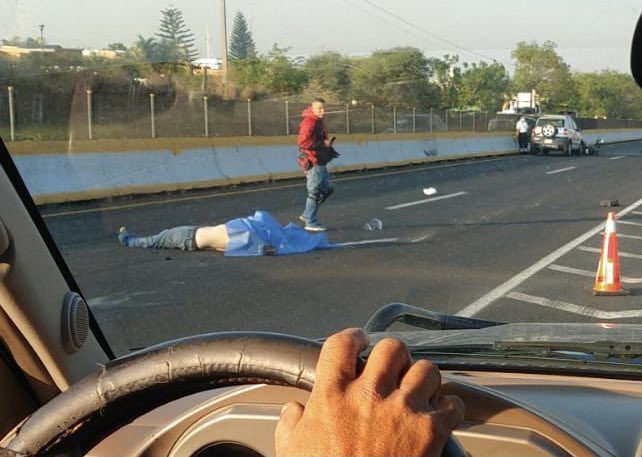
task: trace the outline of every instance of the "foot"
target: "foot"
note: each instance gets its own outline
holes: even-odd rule
[[[298,218],[300,221],[307,225],[308,224],[308,220],[302,215],[301,214]]]
[[[127,239],[129,235],[125,226],[122,226],[119,228],[118,239],[121,245],[126,246],[127,246]]]
[[[321,224],[317,223],[306,223],[306,224],[304,228],[308,231],[319,232],[323,232],[327,231],[327,227]]]
[[[276,255],[277,251],[276,248],[271,245],[263,245],[261,249],[262,249],[262,255],[271,256]]]

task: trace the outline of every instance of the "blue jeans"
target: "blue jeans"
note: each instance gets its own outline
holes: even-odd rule
[[[187,251],[193,251],[197,249],[195,240],[196,226],[182,226],[168,229],[167,229],[155,235],[141,237],[125,232],[119,234],[119,240],[123,246],[144,248],[165,249],[179,249]]]
[[[315,165],[305,173],[306,177],[307,197],[304,211],[302,217],[306,220],[308,224],[318,224],[317,216],[318,208],[333,191],[326,165]]]

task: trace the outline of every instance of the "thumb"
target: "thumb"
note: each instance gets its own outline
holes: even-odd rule
[[[296,427],[303,415],[304,407],[302,404],[293,401],[286,404],[281,411],[281,415],[276,427],[275,434],[275,439],[276,455],[286,455],[287,453],[288,443]]]

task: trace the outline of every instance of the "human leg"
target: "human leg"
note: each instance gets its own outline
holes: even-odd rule
[[[198,227],[192,226],[181,226],[164,230],[157,234],[149,236],[138,236],[128,233],[125,227],[121,227],[118,237],[119,241],[123,246],[144,248],[163,249],[178,249],[190,251],[198,249],[195,242],[195,234]]]
[[[321,165],[316,165],[306,172],[306,181],[307,195],[305,209],[301,217],[308,224],[318,224],[317,215],[318,208],[321,196],[320,191],[320,187],[322,184],[326,167]]]
[[[319,205],[323,204],[332,194],[334,191],[334,186],[330,182],[330,176],[326,166],[322,179],[320,187],[320,192]]]

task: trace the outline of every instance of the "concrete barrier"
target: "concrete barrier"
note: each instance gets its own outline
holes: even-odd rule
[[[180,150],[167,150],[119,152],[43,154],[19,155],[13,158],[37,204],[68,202],[133,194],[211,187],[232,184],[298,177],[302,176],[295,159],[297,152],[294,145],[271,145],[218,148],[209,147]],[[370,139],[355,141],[338,145],[341,157],[331,163],[330,170],[337,172],[370,169],[468,157],[516,153],[516,144],[510,136],[496,136],[480,135],[480,137],[407,139],[398,141]],[[629,141],[642,139],[642,130],[585,132],[585,140],[589,145],[602,138],[607,142]]]

